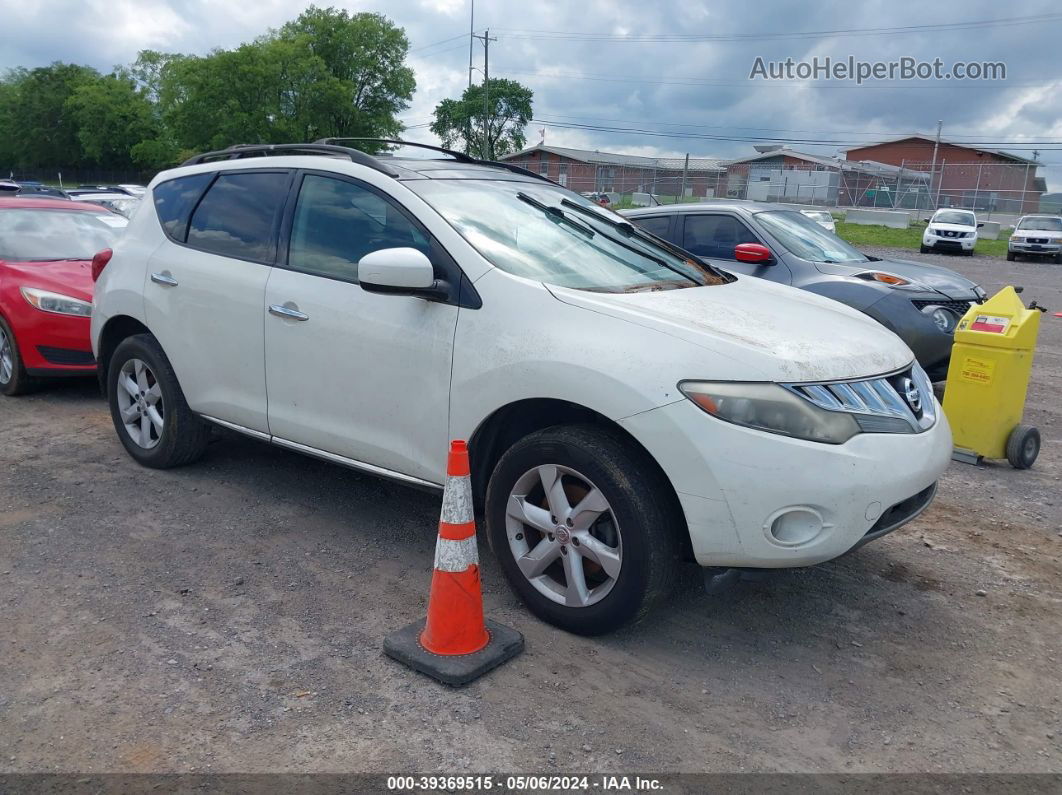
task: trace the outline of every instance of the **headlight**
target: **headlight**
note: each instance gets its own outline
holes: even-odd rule
[[[1024,242],[1024,238],[1017,236],[1011,236],[1009,239],[1010,242],[1015,242],[1020,243]]]
[[[677,385],[684,395],[706,412],[719,419],[746,427],[808,440],[840,445],[861,431],[853,416],[846,413],[821,409],[775,384],[758,382],[754,383],[686,381]]]
[[[927,288],[917,283],[895,274],[879,271],[867,271],[855,275],[856,278],[866,281],[882,283],[892,287],[917,290],[923,290]]]
[[[930,316],[942,332],[947,333],[951,333],[954,329],[955,324],[957,320],[957,316],[946,308],[939,306],[930,305],[921,309],[922,313]]]
[[[20,291],[27,302],[39,310],[51,313],[83,317],[91,317],[92,307],[91,303],[72,297],[36,288],[26,287],[21,287]]]

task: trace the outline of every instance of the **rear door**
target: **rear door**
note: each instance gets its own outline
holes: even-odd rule
[[[303,175],[291,219],[285,266],[272,269],[266,292],[265,358],[269,397],[269,428],[277,441],[328,452],[352,461],[435,482],[447,440],[450,379],[458,306],[407,296],[365,292],[357,282],[357,263],[365,254],[385,248],[412,247],[424,252],[436,266],[436,276],[453,280],[457,267],[431,235],[393,199],[370,184],[333,174],[308,172]]]
[[[151,257],[144,291],[146,320],[172,364],[190,407],[197,412],[264,433],[268,433],[264,355],[264,304],[266,283],[276,258],[279,223],[290,190],[291,170],[262,169],[191,175],[155,187],[155,200],[168,239]]]
[[[770,264],[759,264],[739,262],[734,255],[735,246],[744,243],[767,244],[737,216],[727,213],[682,214],[681,247],[703,259],[714,262],[724,269],[786,284],[791,284],[792,276],[787,264],[772,250],[775,260]]]

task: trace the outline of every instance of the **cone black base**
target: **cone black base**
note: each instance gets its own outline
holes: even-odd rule
[[[436,655],[420,646],[419,637],[425,626],[424,620],[415,622],[387,636],[384,641],[384,652],[394,659],[447,685],[456,686],[465,685],[521,653],[524,648],[524,638],[520,632],[487,619],[485,624],[490,636],[490,642],[480,651],[465,655]]]

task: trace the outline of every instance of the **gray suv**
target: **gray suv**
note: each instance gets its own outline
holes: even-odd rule
[[[982,303],[986,294],[977,284],[948,269],[918,262],[878,258],[865,255],[803,214],[786,206],[749,202],[704,203],[672,205],[623,211],[624,215],[648,231],[725,270],[787,284],[840,301],[872,317],[897,334],[909,346],[933,381],[946,378],[955,325],[973,303]]]

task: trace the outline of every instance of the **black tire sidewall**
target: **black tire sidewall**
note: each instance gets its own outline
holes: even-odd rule
[[[666,543],[654,550],[649,546],[669,531],[667,514],[661,507],[655,479],[646,476],[646,467],[629,451],[607,434],[579,426],[569,426],[540,431],[519,441],[502,456],[490,478],[485,507],[488,540],[509,582],[531,611],[542,620],[578,634],[593,635],[609,632],[641,615],[654,595],[650,593],[651,566],[660,564],[660,556],[671,554]],[[554,602],[536,590],[519,569],[509,545],[506,528],[507,503],[515,482],[530,469],[545,464],[557,464],[575,469],[601,490],[612,508],[622,539],[622,565],[620,574],[608,595],[599,602],[584,608],[571,608]]]
[[[130,455],[141,464],[153,468],[167,468],[185,462],[182,447],[181,433],[188,425],[190,420],[198,422],[197,418],[191,416],[172,367],[157,341],[151,335],[139,335],[128,338],[118,345],[110,360],[107,377],[107,399],[115,429],[122,444]],[[141,447],[132,440],[121,419],[117,397],[118,377],[124,364],[131,359],[141,359],[151,369],[161,389],[164,409],[162,438],[155,447],[148,449]]]
[[[0,393],[9,396],[16,396],[24,393],[36,384],[31,380],[25,370],[17,340],[10,325],[4,317],[0,315],[0,324],[11,345],[12,357],[12,374],[10,380],[6,383],[0,383]]]

